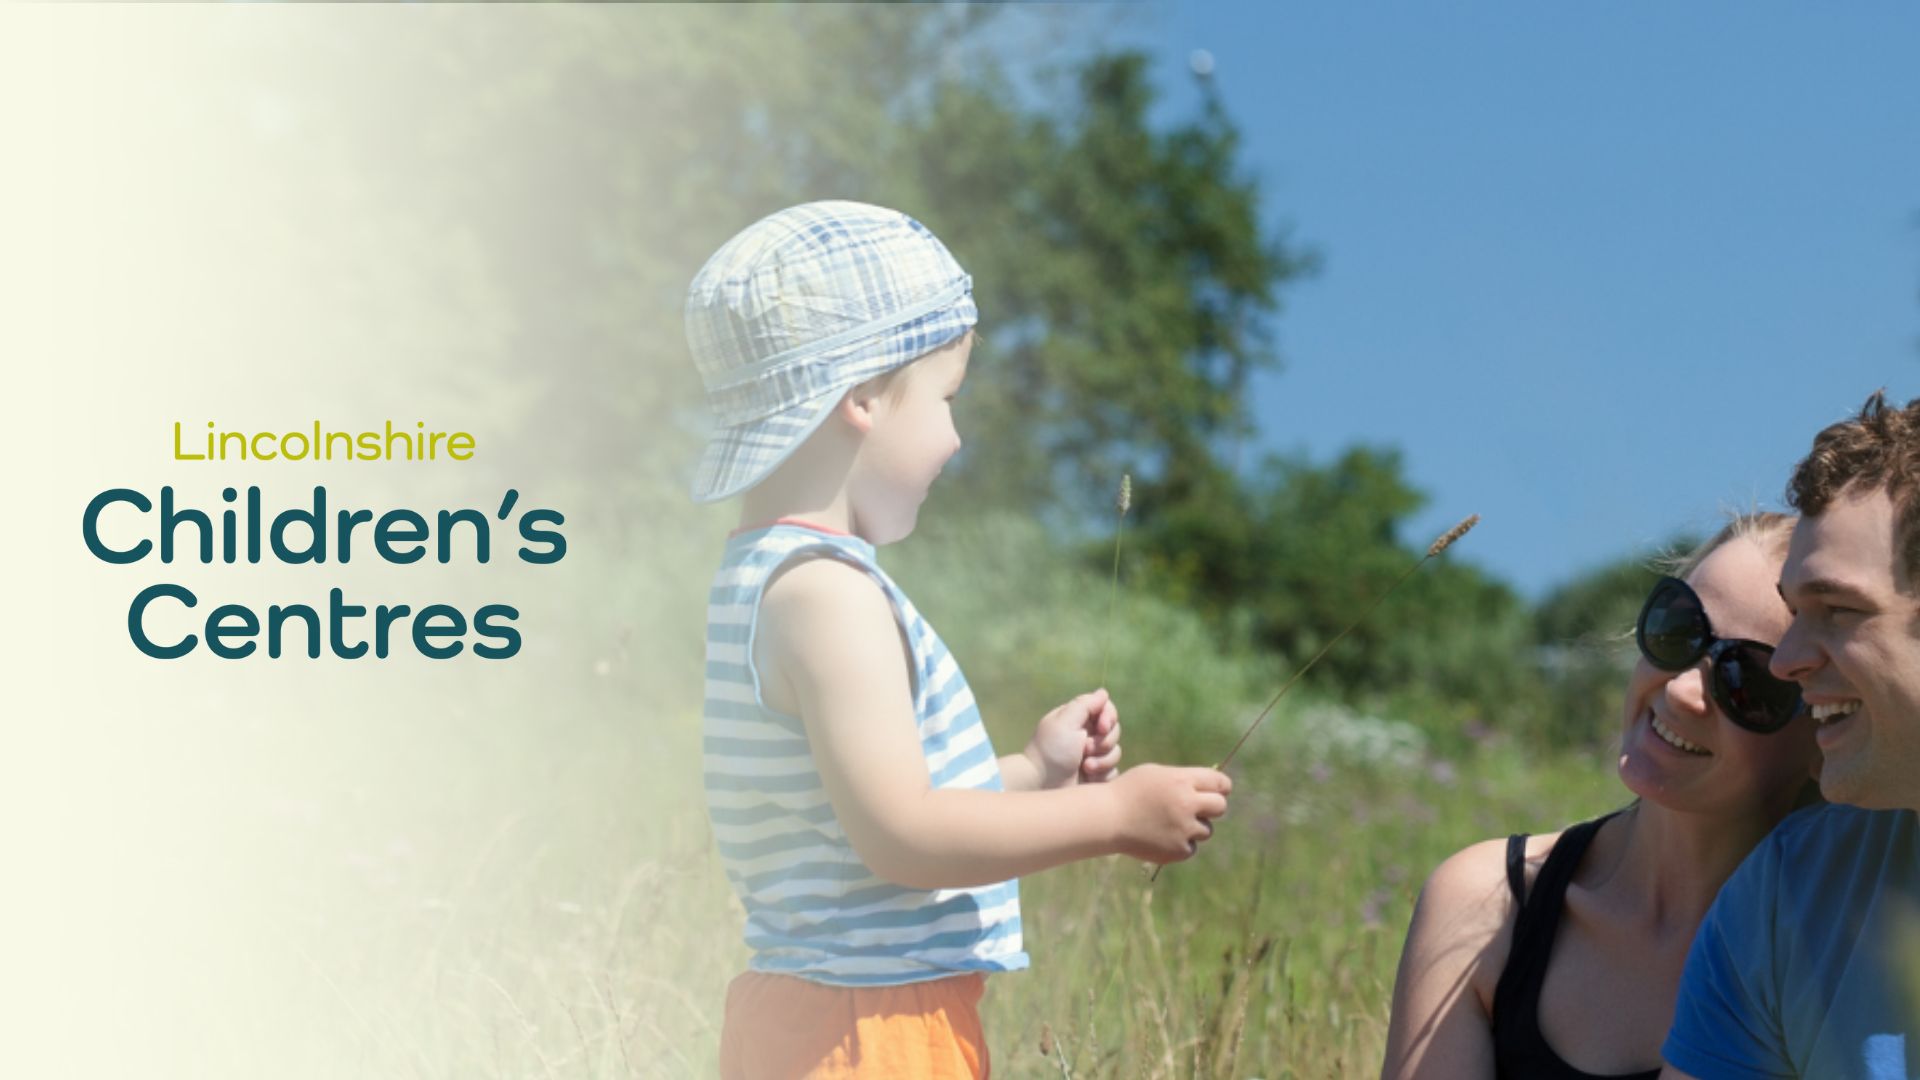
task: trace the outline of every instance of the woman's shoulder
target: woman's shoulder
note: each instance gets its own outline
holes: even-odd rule
[[[1495,838],[1472,844],[1443,860],[1427,879],[1416,905],[1410,945],[1480,958],[1474,974],[1497,980],[1520,908],[1510,885],[1509,854],[1512,844],[1509,838]],[[1561,834],[1557,832],[1523,837],[1520,846],[1520,870],[1523,883],[1528,888]]]
[[[1501,913],[1503,922],[1510,922],[1518,910],[1512,896],[1509,864],[1513,843],[1512,838],[1494,838],[1473,844],[1448,857],[1429,875],[1421,900],[1446,906],[1469,905],[1477,912]],[[1520,848],[1521,871],[1525,884],[1529,886],[1562,834],[1557,832],[1521,836]],[[1491,902],[1503,898],[1505,903]]]
[[[1496,988],[1507,961],[1513,928],[1520,909],[1509,886],[1509,838],[1495,838],[1471,845],[1443,860],[1428,878],[1417,900],[1396,979],[1394,1014],[1389,1041],[1388,1076],[1412,1075],[1429,1053],[1484,1058],[1490,1072],[1492,1060],[1488,1030]],[[1529,882],[1552,849],[1559,833],[1525,837],[1518,844],[1521,875]]]

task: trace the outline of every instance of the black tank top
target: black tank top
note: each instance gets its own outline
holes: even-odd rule
[[[1519,907],[1508,957],[1496,987],[1491,1017],[1497,1080],[1658,1080],[1660,1070],[1605,1076],[1586,1073],[1567,1064],[1546,1041],[1538,1025],[1539,998],[1563,910],[1565,892],[1577,867],[1601,825],[1613,814],[1565,829],[1535,879],[1531,895],[1527,895],[1524,874],[1525,833],[1509,837],[1506,861],[1509,886]]]

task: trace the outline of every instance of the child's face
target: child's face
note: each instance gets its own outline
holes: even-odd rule
[[[955,344],[915,360],[900,371],[875,400],[872,423],[863,440],[850,477],[849,490],[856,533],[877,545],[902,539],[913,531],[920,505],[945,464],[962,446],[951,415],[952,401],[964,381],[973,339],[970,333]]]

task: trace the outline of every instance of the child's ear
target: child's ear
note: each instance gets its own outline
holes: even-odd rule
[[[863,435],[871,430],[881,394],[880,388],[874,380],[854,386],[835,408],[842,420],[857,433]]]

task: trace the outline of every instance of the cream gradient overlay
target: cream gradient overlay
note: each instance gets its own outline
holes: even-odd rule
[[[4,669],[9,690],[0,760],[5,886],[0,892],[1,1076],[470,1076],[695,1074],[738,943],[703,930],[729,901],[696,815],[700,605],[725,510],[695,510],[677,490],[691,457],[685,407],[697,405],[679,346],[678,289],[732,221],[659,220],[677,150],[703,130],[698,109],[650,81],[651,66],[690,39],[752,27],[691,12],[500,9],[5,6],[0,15],[0,349],[7,375]],[[220,489],[258,484],[269,512],[307,504],[321,483],[333,508],[494,511],[506,489],[565,514],[569,554],[555,566],[526,565],[496,519],[492,562],[477,567],[463,534],[454,563],[392,566],[362,555],[346,566],[102,564],[81,543],[81,510],[98,491],[125,486],[218,514]],[[355,604],[513,604],[523,651],[510,661],[422,659],[399,626],[391,659],[306,659],[299,631],[287,658],[149,660],[134,649],[124,624],[133,594],[159,581],[186,585],[202,598],[194,614],[167,603],[153,628],[176,638],[219,603],[324,605],[333,586]],[[473,432],[472,462],[173,462],[172,424],[203,436],[207,421],[243,431],[398,426]],[[115,537],[153,536],[154,521],[120,507],[110,519]]]

